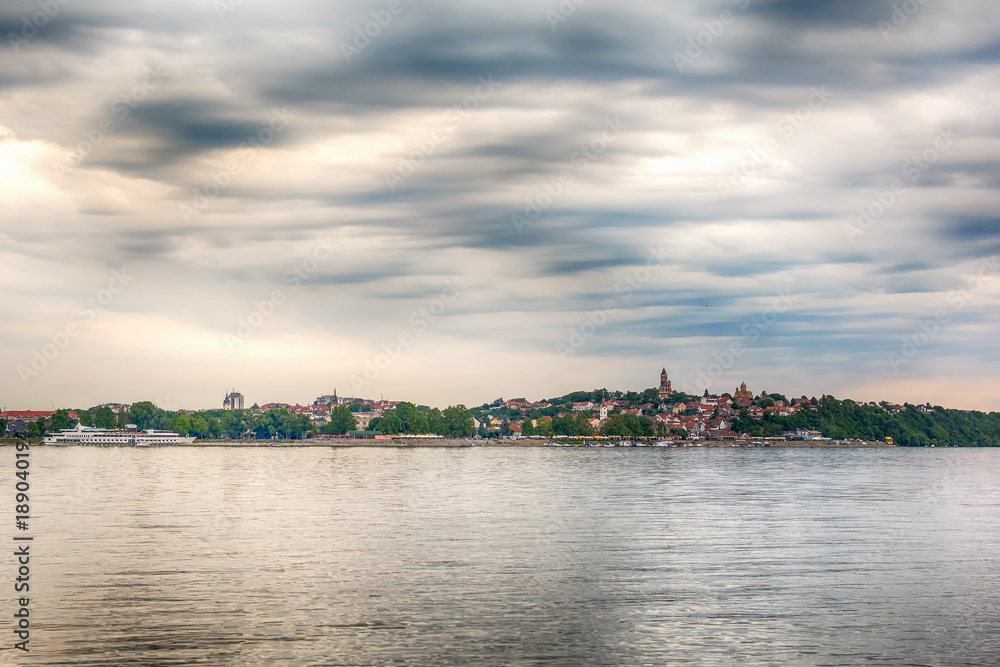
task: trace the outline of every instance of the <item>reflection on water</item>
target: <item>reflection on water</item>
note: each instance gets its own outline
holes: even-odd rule
[[[32,449],[32,664],[145,665],[231,664],[356,665],[970,664],[995,664],[999,658],[1000,450],[748,450],[406,449],[40,448]]]

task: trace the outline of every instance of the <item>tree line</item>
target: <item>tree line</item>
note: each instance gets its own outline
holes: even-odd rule
[[[901,446],[1000,446],[1000,413],[946,409],[939,406],[922,410],[911,404],[895,415],[887,403],[872,405],[827,396],[809,401],[812,407],[787,418],[768,414],[756,421],[744,408],[731,421],[733,430],[756,437],[779,436],[787,431],[816,430],[833,439],[883,440],[888,436]],[[190,414],[163,410],[151,402],[141,400],[119,414],[105,406],[94,411],[76,410],[81,425],[112,429],[135,423],[139,430],[158,429],[201,438],[267,438],[300,439],[316,434],[343,434],[357,429],[356,406],[331,406],[331,421],[318,430],[308,415],[296,414],[279,407],[259,414],[248,410],[206,410]],[[469,437],[475,434],[473,412],[458,404],[442,410],[402,402],[373,420],[367,428],[389,434],[437,434],[449,437]],[[600,401],[606,390],[590,392],[574,392],[549,408],[529,411],[522,425],[523,435],[593,435],[587,413],[566,414],[566,406],[576,400]],[[653,422],[648,416],[614,413],[602,424],[601,435],[646,438],[657,434]],[[35,438],[76,425],[68,410],[61,409],[47,419],[28,423],[26,437]],[[503,408],[499,399],[492,405],[484,405],[476,412],[496,414],[506,423],[520,417],[517,410]],[[617,394],[634,403],[652,398],[655,388],[639,393]],[[761,408],[787,399],[778,393],[754,400]],[[7,424],[0,418],[0,433],[5,432]],[[540,419],[548,413],[552,419]]]
[[[184,436],[195,436],[202,439],[216,439],[220,438],[299,439],[318,434],[344,434],[359,429],[354,406],[331,406],[330,421],[318,429],[308,414],[296,414],[285,408],[274,408],[264,412],[248,410],[210,410],[188,413],[165,411],[147,400],[131,404],[129,410],[116,413],[109,407],[101,407],[94,411],[76,410],[78,419],[71,418],[68,410],[59,410],[47,419],[27,423],[26,437],[39,438],[46,434],[74,427],[78,420],[81,425],[110,429],[122,429],[128,424],[135,424],[138,430],[154,429],[172,431]],[[443,410],[402,402],[373,419],[368,428],[388,434],[436,434],[448,437],[469,437],[475,435],[473,417],[464,405],[451,406]],[[0,420],[0,434],[6,430],[6,423]]]
[[[148,400],[131,404],[129,410],[116,413],[109,407],[102,407],[92,412],[87,410],[76,410],[78,419],[71,418],[68,410],[58,410],[45,421],[28,422],[26,436],[33,438],[75,426],[77,422],[85,426],[109,429],[123,429],[128,424],[135,424],[139,430],[153,429],[172,431],[184,436],[195,436],[204,440],[224,437],[235,439],[246,437],[296,439],[307,437],[318,432],[308,415],[294,414],[284,408],[277,408],[261,413],[254,413],[249,410],[207,410],[190,414],[163,410]]]
[[[372,419],[369,428],[389,435],[404,434],[434,434],[452,438],[472,437],[476,433],[472,413],[463,405],[450,406],[444,410],[422,406],[418,406],[408,402],[400,402],[391,410],[386,410],[378,417]]]
[[[875,441],[891,437],[898,446],[1000,446],[1000,413],[946,409],[937,405],[922,411],[918,406],[907,404],[899,413],[893,413],[890,404],[869,405],[848,399],[839,400],[832,396],[825,396],[815,402],[815,410],[806,409],[790,417],[779,417],[767,413],[760,421],[751,418],[747,410],[741,410],[739,416],[733,419],[732,427],[734,431],[747,433],[754,437],[781,436],[785,431],[804,430],[816,430],[833,439],[857,439]]]

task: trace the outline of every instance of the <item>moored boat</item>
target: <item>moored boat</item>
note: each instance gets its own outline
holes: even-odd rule
[[[86,426],[77,423],[76,427],[61,430],[57,433],[49,434],[43,438],[43,443],[53,445],[72,445],[139,446],[189,444],[195,440],[195,436],[183,436],[171,431],[152,429],[138,431],[137,426],[133,424],[127,424],[125,429],[110,429]]]

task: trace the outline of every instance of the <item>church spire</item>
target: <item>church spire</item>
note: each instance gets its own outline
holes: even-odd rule
[[[664,367],[661,371],[658,396],[662,400],[673,393],[672,390],[671,383],[668,378],[668,375]]]

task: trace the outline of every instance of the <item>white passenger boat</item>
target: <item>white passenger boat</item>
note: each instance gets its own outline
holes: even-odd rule
[[[64,445],[102,445],[139,446],[189,444],[195,440],[195,436],[182,436],[174,432],[162,430],[150,429],[138,431],[136,425],[128,424],[125,429],[109,429],[85,426],[78,424],[72,429],[63,429],[58,433],[49,434],[43,438],[43,444]]]

